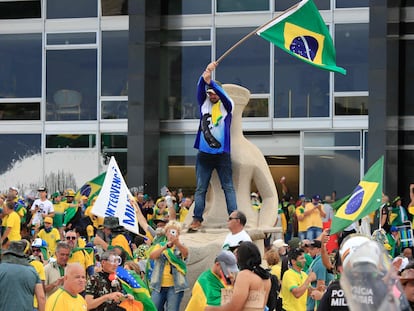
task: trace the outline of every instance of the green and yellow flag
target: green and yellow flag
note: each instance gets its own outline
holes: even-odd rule
[[[274,44],[286,52],[308,63],[321,69],[337,72],[342,74],[346,74],[346,70],[336,65],[336,54],[332,39],[328,29],[319,12],[312,0],[302,0],[301,2],[286,11],[256,31],[256,34]]]
[[[378,161],[373,164],[351,194],[344,199],[340,200],[342,205],[337,209],[331,225],[331,234],[341,231],[352,223],[360,219],[381,207],[382,195],[383,168],[384,160],[383,155]]]
[[[75,196],[75,202],[79,202],[82,196],[84,196],[88,197],[88,206],[90,205],[92,200],[97,196],[98,196],[101,190],[104,180],[105,180],[106,172],[104,172],[93,179],[85,183],[78,191]]]

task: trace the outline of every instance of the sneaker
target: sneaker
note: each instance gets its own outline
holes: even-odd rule
[[[198,220],[193,220],[189,227],[188,232],[189,233],[193,233],[198,231],[201,227],[201,222]]]

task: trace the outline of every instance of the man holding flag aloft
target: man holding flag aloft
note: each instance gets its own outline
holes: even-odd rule
[[[232,165],[230,153],[230,130],[234,105],[232,100],[218,83],[212,79],[212,73],[216,68],[219,62],[211,62],[203,73],[198,82],[197,89],[197,99],[199,104],[200,116],[200,123],[194,146],[199,151],[197,155],[196,166],[196,173],[197,185],[195,195],[195,206],[194,210],[193,221],[190,226],[189,232],[196,232],[201,226],[205,204],[206,195],[213,170],[216,169],[218,175],[225,195],[228,215],[237,209],[237,202],[232,177]]]

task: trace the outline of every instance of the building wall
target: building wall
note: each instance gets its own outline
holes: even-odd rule
[[[151,194],[157,195],[160,187],[178,178],[169,175],[170,168],[178,161],[182,166],[192,166],[195,152],[191,145],[198,125],[198,110],[195,98],[195,83],[206,64],[217,58],[242,37],[296,2],[289,0],[234,1],[216,0],[191,1],[187,0],[163,1],[87,0],[38,1],[0,2],[0,50],[1,58],[0,85],[1,105],[0,139],[3,143],[3,173],[9,172],[22,159],[34,160],[29,175],[34,177],[30,181],[17,174],[12,174],[29,189],[35,184],[48,182],[54,172],[62,182],[54,187],[79,186],[105,169],[109,156],[115,156],[130,186],[145,185]],[[368,1],[318,0],[316,4],[333,37],[337,52],[337,63],[348,70],[347,76],[321,71],[291,57],[255,35],[224,59],[217,70],[215,78],[221,82],[241,84],[251,91],[251,100],[244,113],[243,128],[246,136],[257,144],[267,158],[270,165],[282,165],[283,157],[297,160],[291,164],[299,173],[296,191],[310,195],[316,192],[326,194],[336,189],[342,195],[350,191],[366,170],[368,113],[372,108],[368,101],[368,44],[369,14]],[[70,110],[59,110],[55,95],[60,90],[77,91],[81,96],[80,104],[76,105],[77,92],[60,92],[76,104]]]

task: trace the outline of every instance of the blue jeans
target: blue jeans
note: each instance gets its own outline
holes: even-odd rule
[[[158,292],[154,290],[152,291],[151,296],[152,300],[156,307],[158,311],[179,311],[181,302],[185,291],[181,291],[177,293],[175,291],[174,286],[170,286],[172,287],[161,287],[161,291],[159,292]],[[166,304],[166,308],[164,310],[164,308],[165,303]]]
[[[321,234],[322,233],[322,229],[318,227],[309,227],[307,230],[307,239],[311,241],[318,238]]]
[[[305,240],[306,238],[306,231],[300,231],[302,232],[298,232],[298,236],[301,241]]]
[[[234,211],[237,210],[237,203],[235,191],[233,186],[232,171],[232,166],[230,154],[225,153],[219,154],[210,154],[198,151],[196,163],[196,173],[197,185],[195,195],[195,206],[193,218],[200,221],[203,221],[203,214],[205,207],[205,200],[207,191],[213,170],[216,169],[226,199],[227,211],[229,215]]]

